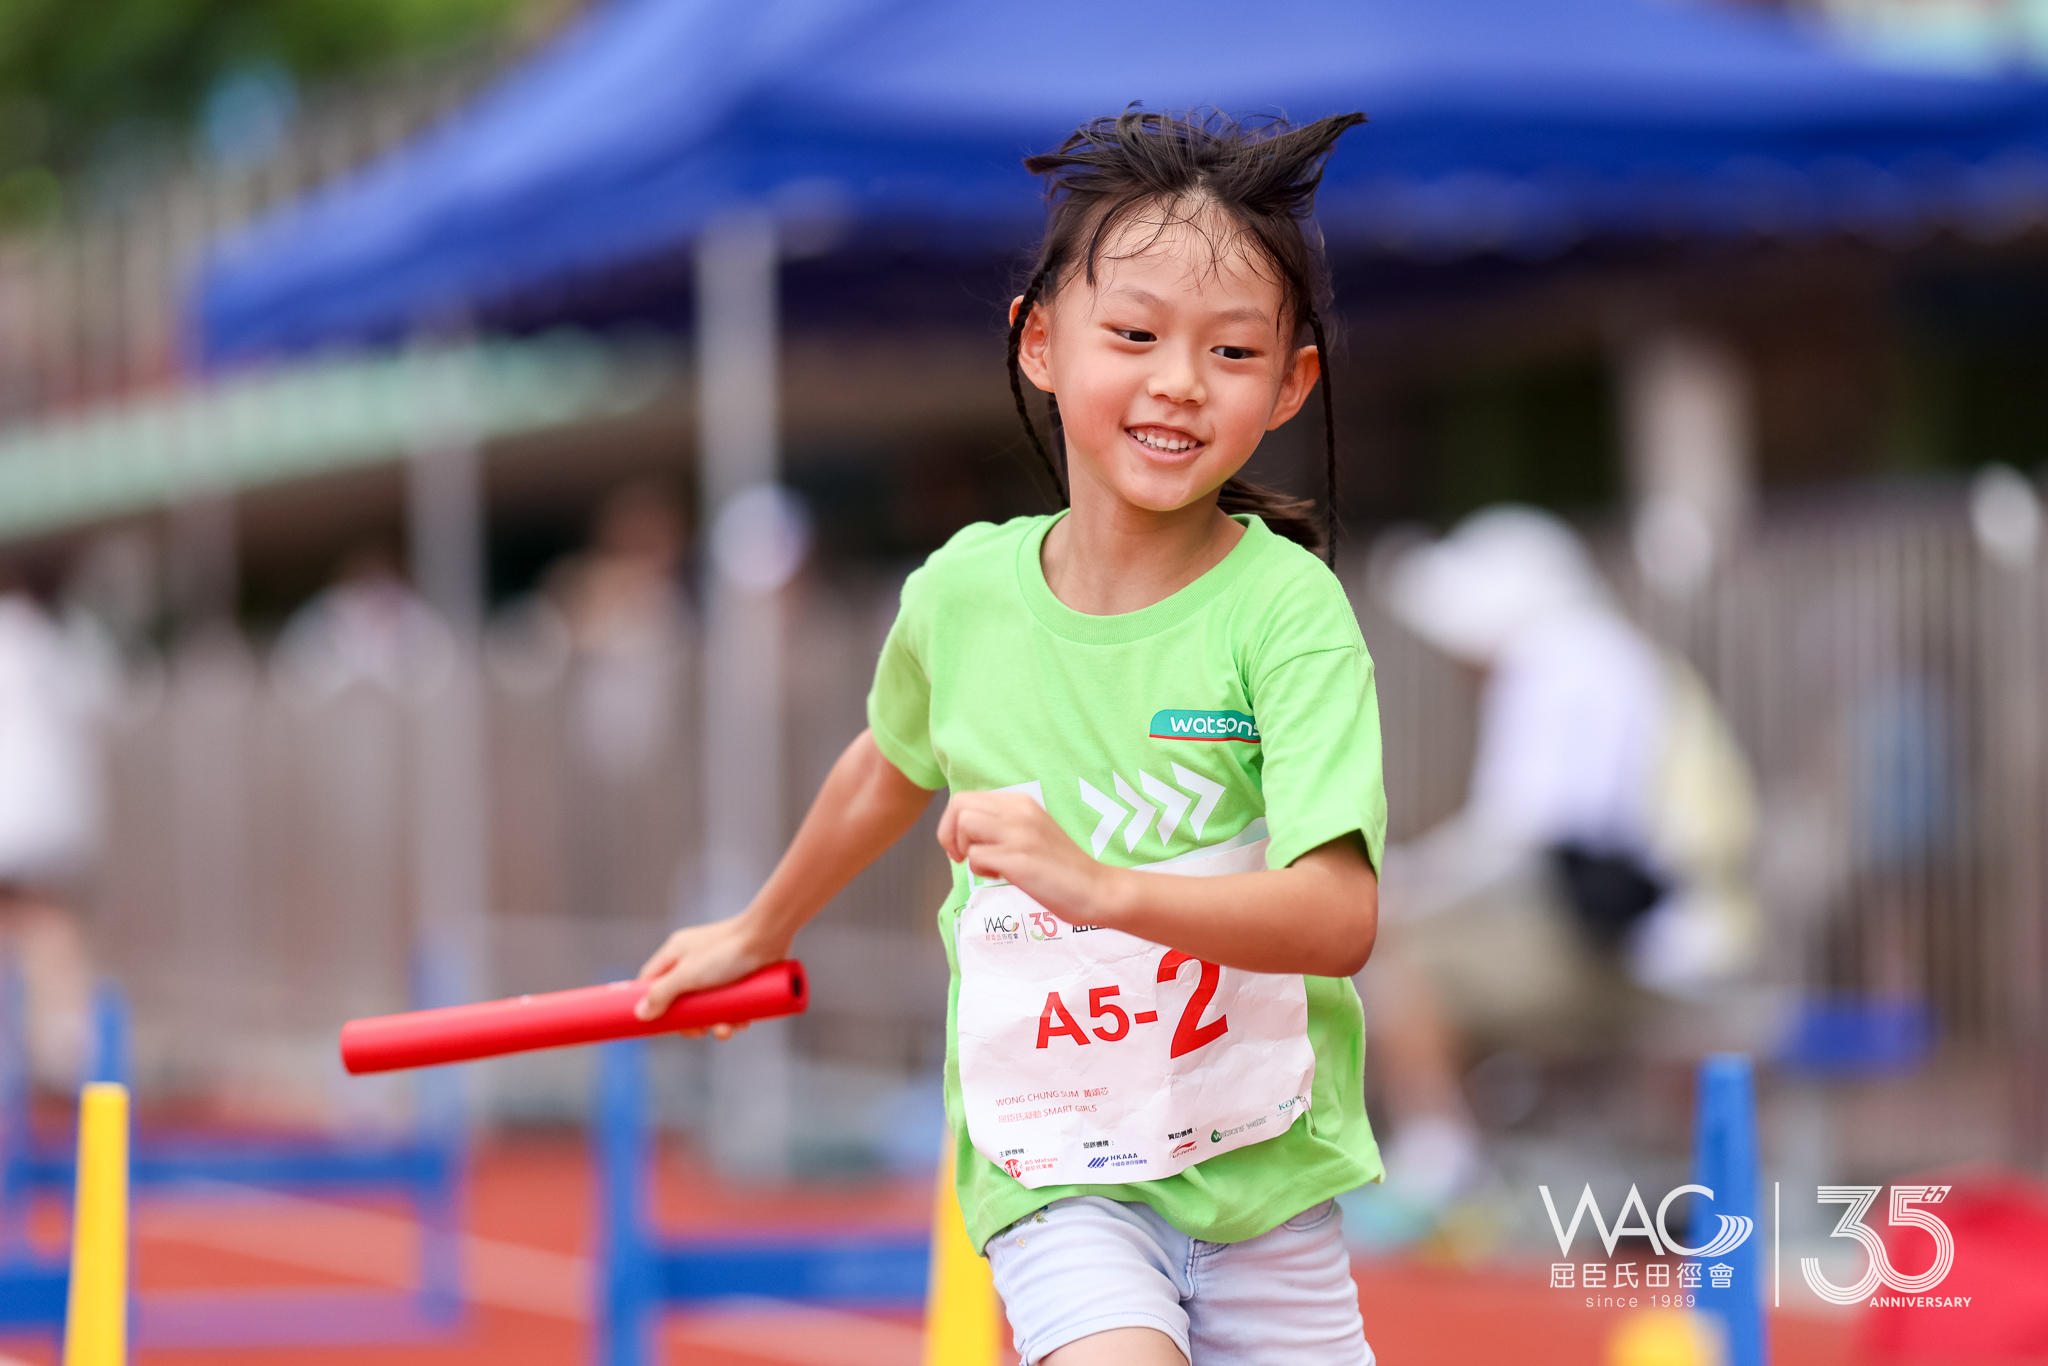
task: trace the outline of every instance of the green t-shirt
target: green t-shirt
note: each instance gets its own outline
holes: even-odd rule
[[[868,699],[869,726],[883,754],[919,786],[976,792],[1037,782],[1047,811],[1081,847],[1121,867],[1147,863],[1230,839],[1263,815],[1270,829],[1269,867],[1285,867],[1306,852],[1356,831],[1377,868],[1387,820],[1373,666],[1343,588],[1319,560],[1249,516],[1241,540],[1215,568],[1170,597],[1134,613],[1097,617],[1070,610],[1046,586],[1039,551],[1057,515],[969,526],[909,578]],[[1362,1100],[1363,1015],[1348,979],[1306,977],[1307,1033],[1317,1059],[1309,1112],[1278,1137],[1220,1154],[1170,1177],[1138,1183],[1025,1188],[970,1145],[959,1083],[957,917],[970,892],[964,864],[937,919],[952,967],[944,1096],[956,1150],[959,1198],[975,1245],[1051,1200],[1083,1193],[1148,1204],[1187,1235],[1221,1243],[1252,1238],[1317,1202],[1381,1177],[1382,1169]],[[1152,826],[1127,846],[1128,829],[1108,830],[1107,795],[1144,772],[1201,797],[1166,849]]]

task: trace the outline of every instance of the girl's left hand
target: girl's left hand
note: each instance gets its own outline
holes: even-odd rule
[[[1034,800],[1020,793],[965,792],[952,795],[938,828],[938,840],[953,863],[965,861],[976,876],[1006,880],[1071,924],[1100,923],[1109,881],[1116,871],[1088,856]]]

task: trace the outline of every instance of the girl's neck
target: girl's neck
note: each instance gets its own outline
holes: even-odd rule
[[[1062,604],[1080,613],[1103,616],[1124,614],[1144,609],[1185,588],[1223,560],[1244,534],[1244,526],[1219,511],[1213,495],[1171,512],[1155,512],[1133,506],[1117,497],[1087,497],[1091,491],[1079,487],[1072,511],[1052,527],[1041,547],[1041,566],[1048,588]]]

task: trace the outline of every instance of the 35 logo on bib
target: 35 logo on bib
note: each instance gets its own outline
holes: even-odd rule
[[[1308,1107],[1314,1071],[1302,977],[1253,973],[1201,961],[1117,930],[1069,925],[1007,883],[977,887],[956,922],[956,947],[961,976],[957,1015],[962,1095],[974,1147],[1029,1188],[1058,1184],[1115,1184],[1170,1176],[1212,1156],[1279,1135]],[[1267,840],[1262,819],[1232,840],[1144,869],[1162,874],[1208,876],[1264,870]]]

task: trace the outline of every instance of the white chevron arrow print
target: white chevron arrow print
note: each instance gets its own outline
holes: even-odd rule
[[[1078,780],[1081,798],[1091,808],[1100,814],[1101,818],[1091,835],[1091,856],[1099,858],[1103,849],[1118,827],[1130,813],[1114,800],[1094,787],[1085,778]]]
[[[1033,780],[990,790],[996,793],[1021,793],[1028,796],[1044,810],[1046,806],[1041,781]]]
[[[1168,786],[1149,773],[1140,770],[1140,785],[1146,794],[1161,805],[1162,811],[1157,829],[1162,846],[1168,845],[1190,805],[1190,798]]]
[[[1199,795],[1199,800],[1188,820],[1195,839],[1201,838],[1205,822],[1215,808],[1225,791],[1224,786],[1194,773],[1177,763],[1172,763],[1172,768],[1177,782],[1184,788]]]
[[[1082,801],[1101,816],[1090,837],[1091,855],[1098,858],[1121,825],[1127,852],[1135,852],[1156,810],[1160,813],[1156,829],[1163,847],[1169,844],[1185,818],[1194,838],[1200,840],[1206,821],[1226,790],[1224,786],[1174,763],[1172,769],[1180,785],[1197,796],[1193,799],[1141,769],[1139,782],[1145,796],[1141,797],[1119,773],[1111,772],[1115,798],[1092,786],[1086,779],[1077,779]],[[1043,803],[1035,784],[1021,784],[1012,790],[1028,790]]]
[[[1125,841],[1127,852],[1134,852],[1136,845],[1143,836],[1156,808],[1142,800],[1119,774],[1112,772],[1113,784],[1117,795],[1134,808],[1135,813],[1125,828]]]

